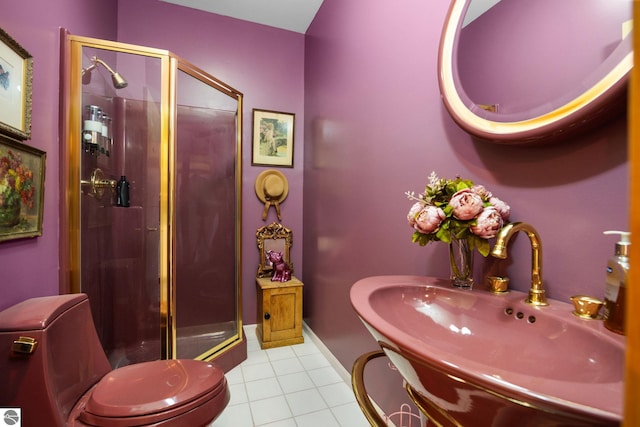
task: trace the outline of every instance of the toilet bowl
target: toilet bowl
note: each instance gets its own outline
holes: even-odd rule
[[[85,294],[73,294],[29,299],[0,312],[0,407],[21,409],[22,426],[71,426],[135,427],[144,426],[185,427],[206,426],[216,418],[228,404],[230,396],[224,372],[212,363],[188,359],[159,360],[131,365],[112,370],[99,341],[92,318],[88,299]]]

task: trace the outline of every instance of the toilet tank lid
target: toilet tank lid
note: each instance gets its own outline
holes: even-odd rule
[[[51,322],[71,307],[78,304],[83,301],[88,299],[87,295],[82,293],[74,294],[50,296],[32,298],[21,302],[0,312],[0,331],[20,331],[45,329]]]

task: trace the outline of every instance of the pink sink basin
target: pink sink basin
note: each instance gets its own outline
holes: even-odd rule
[[[617,425],[622,421],[625,338],[605,330],[601,321],[580,319],[572,314],[573,305],[553,300],[547,307],[533,307],[524,303],[527,294],[514,291],[498,296],[482,290],[461,290],[451,287],[448,280],[414,276],[381,276],[363,279],[354,284],[351,290],[352,305],[369,331],[381,346],[420,400],[436,407],[446,414],[443,419],[466,426],[543,426]]]

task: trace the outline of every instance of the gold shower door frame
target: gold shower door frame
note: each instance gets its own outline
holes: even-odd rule
[[[176,190],[175,185],[177,149],[176,145],[177,105],[176,81],[179,70],[237,101],[235,147],[236,156],[235,161],[235,295],[236,331],[234,335],[193,358],[201,360],[211,360],[242,342],[241,300],[241,200],[242,128],[243,94],[167,50],[151,48],[123,43],[71,35],[62,28],[60,35],[62,41],[61,92],[61,110],[67,114],[60,117],[61,138],[60,161],[62,197],[60,211],[60,293],[81,292],[81,166],[82,144],[81,138],[82,120],[82,48],[94,48],[160,59],[161,67],[160,145],[159,244],[159,263],[160,357],[164,359],[177,359],[176,300],[176,229],[175,224],[176,204]]]

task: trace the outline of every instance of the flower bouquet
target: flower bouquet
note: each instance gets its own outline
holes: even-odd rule
[[[433,171],[429,177],[429,182],[423,194],[416,196],[414,192],[405,192],[408,198],[415,201],[407,216],[408,223],[414,230],[412,241],[423,246],[433,241],[440,241],[450,244],[452,275],[470,277],[472,272],[472,252],[476,250],[485,257],[489,254],[490,246],[488,239],[492,239],[508,219],[510,212],[510,207],[481,185],[476,185],[471,181],[457,177],[453,179],[439,178]],[[465,258],[461,264],[456,261],[459,256]]]
[[[7,154],[0,152],[0,225],[9,226],[15,225],[19,220],[19,216],[21,204],[23,204],[29,209],[33,208],[35,189],[33,181],[34,175],[30,168],[24,164],[19,153],[15,153],[11,150],[8,150]]]

